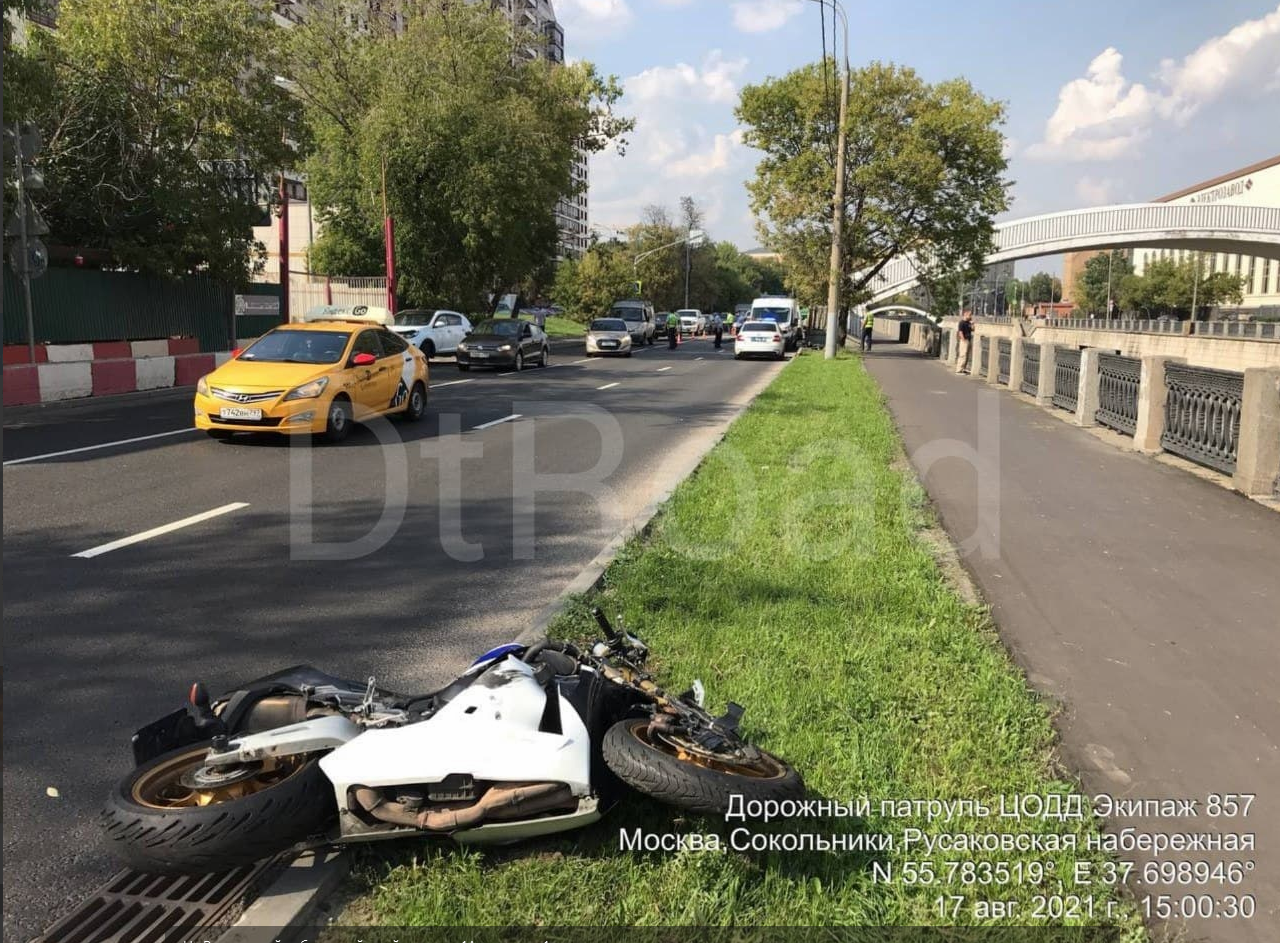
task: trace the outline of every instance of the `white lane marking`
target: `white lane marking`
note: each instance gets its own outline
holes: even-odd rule
[[[448,386],[468,383],[475,382],[476,378],[468,378],[466,379],[461,379],[443,382],[429,385],[431,389]]]
[[[511,414],[511,415],[475,426],[472,430],[483,430],[494,426],[521,418],[521,414]]]
[[[658,367],[657,372],[664,372],[669,370],[673,368],[670,366],[665,366],[660,368],[659,369]]]
[[[99,444],[4,461],[3,466],[15,465],[90,451],[165,437],[185,433],[198,431],[193,427],[165,432]]]
[[[701,361],[705,359],[703,356],[699,356],[695,358],[695,361]]]
[[[586,358],[571,362],[574,365],[588,363],[592,361],[592,358]]]
[[[229,504],[105,544],[71,555],[77,558],[90,558],[144,541],[249,506],[248,502],[234,502]]]
[[[611,388],[619,386],[621,382],[613,382],[601,386],[597,388],[600,391],[607,390]]]

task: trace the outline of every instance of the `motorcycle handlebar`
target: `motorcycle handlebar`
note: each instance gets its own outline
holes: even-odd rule
[[[619,637],[617,632],[611,625],[602,611],[599,607],[593,607],[592,614],[598,625],[610,640],[616,641]]]

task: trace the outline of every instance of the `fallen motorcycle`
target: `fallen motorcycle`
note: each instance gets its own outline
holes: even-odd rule
[[[437,836],[463,843],[503,843],[575,829],[597,821],[626,785],[676,807],[704,814],[724,814],[734,794],[750,800],[796,798],[804,792],[800,776],[782,760],[749,744],[738,732],[743,709],[732,702],[719,718],[705,710],[702,683],[675,697],[662,690],[644,668],[649,649],[631,633],[616,630],[597,608],[594,614],[606,637],[585,651],[563,641],[503,645],[484,654],[456,680],[429,695],[405,696],[301,666],[279,671],[211,701],[201,684],[192,685],[186,705],[133,735],[134,768],[114,789],[103,812],[103,826],[114,851],[134,868],[152,872],[200,873],[240,866],[289,849],[411,836]]]

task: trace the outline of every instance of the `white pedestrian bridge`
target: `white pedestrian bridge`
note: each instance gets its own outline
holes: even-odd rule
[[[1222,204],[1141,203],[1080,209],[1003,222],[995,225],[995,251],[986,257],[987,264],[1078,251],[1136,247],[1184,249],[1280,259],[1280,208]],[[882,301],[919,284],[919,264],[917,256],[905,255],[891,260],[868,286],[872,293],[867,303]]]

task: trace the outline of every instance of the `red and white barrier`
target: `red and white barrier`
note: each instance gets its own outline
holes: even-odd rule
[[[30,363],[27,348],[21,347],[21,359],[7,346],[4,350],[3,383],[3,406],[43,403],[147,390],[194,386],[199,378],[230,358],[230,352],[200,353],[195,339],[176,340],[117,342],[71,345],[41,345],[36,348],[36,363]]]

